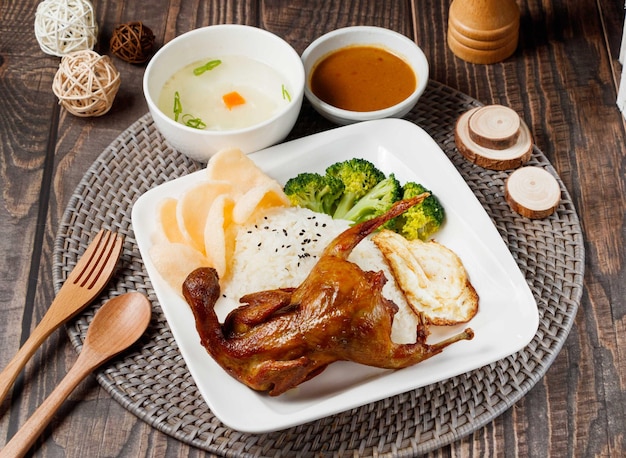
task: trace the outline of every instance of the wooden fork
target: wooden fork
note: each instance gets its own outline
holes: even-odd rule
[[[101,230],[87,248],[80,258],[56,296],[45,315],[24,344],[5,368],[0,375],[0,405],[17,377],[28,361],[43,342],[52,332],[75,316],[98,296],[112,276],[123,245],[123,236],[107,230]]]

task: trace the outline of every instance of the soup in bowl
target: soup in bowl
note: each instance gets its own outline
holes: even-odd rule
[[[183,34],[163,46],[151,60],[146,69],[143,82],[144,95],[156,126],[170,146],[195,160],[206,162],[219,150],[235,146],[247,153],[268,147],[283,140],[293,128],[301,108],[304,86],[304,71],[302,62],[296,52],[286,41],[267,31],[249,26],[228,24],[203,27]]]
[[[429,67],[424,53],[412,40],[394,31],[378,27],[356,26],[336,30],[320,37],[308,46],[302,55],[306,76],[305,95],[317,111],[326,118],[338,124],[346,124],[361,121],[391,117],[403,117],[413,108],[424,91],[428,82]]]

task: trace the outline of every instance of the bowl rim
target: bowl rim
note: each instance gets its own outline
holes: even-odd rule
[[[305,73],[304,95],[312,104],[333,117],[356,121],[362,121],[387,117],[402,110],[412,103],[414,104],[424,91],[428,83],[429,75],[429,64],[424,52],[418,44],[405,35],[393,30],[376,26],[349,26],[336,29],[321,35],[308,45],[301,55]],[[364,32],[389,36],[409,44],[416,52],[419,59],[425,66],[425,76],[419,78],[414,91],[403,100],[392,106],[378,110],[370,111],[355,111],[339,108],[322,100],[313,93],[309,86],[310,72],[321,59],[335,51],[352,45],[342,45],[332,49],[312,63],[309,71],[306,70],[306,63],[310,56],[317,47],[331,39],[352,33],[361,33]],[[397,54],[399,53],[390,47],[375,43],[372,39],[372,45],[377,45]],[[353,45],[366,44],[366,42],[357,42]],[[407,61],[406,55],[399,54]],[[411,66],[417,75],[417,70]]]
[[[304,87],[306,83],[306,75],[303,63],[300,56],[292,45],[281,37],[265,29],[258,27],[242,24],[214,24],[193,29],[178,35],[162,46],[152,57],[147,65],[143,75],[142,86],[144,97],[150,110],[160,114],[163,122],[175,128],[181,128],[187,132],[209,137],[214,136],[234,135],[247,133],[268,126],[293,108],[293,103],[297,103],[304,95]],[[216,130],[198,129],[190,127],[175,121],[164,113],[157,105],[149,89],[149,80],[152,69],[156,66],[157,59],[169,49],[192,36],[205,33],[210,30],[224,29],[234,29],[251,31],[262,34],[285,46],[287,52],[294,57],[294,63],[299,61],[301,65],[297,66],[297,79],[303,82],[295,87],[296,93],[291,96],[291,103],[287,104],[270,117],[258,123],[245,127],[236,129]]]

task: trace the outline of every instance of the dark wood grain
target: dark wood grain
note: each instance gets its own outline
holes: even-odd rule
[[[523,399],[483,429],[431,454],[435,456],[626,456],[626,362],[623,350],[626,346],[626,217],[626,157],[624,121],[615,104],[621,66],[618,60],[624,18],[623,1],[524,0],[519,2],[522,14],[519,46],[515,54],[504,62],[485,66],[469,64],[455,57],[445,45],[449,0],[364,0],[338,1],[268,0],[255,2],[159,0],[144,2],[103,0],[94,3],[100,28],[97,52],[108,54],[110,34],[118,23],[141,20],[155,32],[157,48],[187,30],[210,24],[237,23],[260,26],[288,40],[300,54],[311,41],[327,31],[350,25],[375,25],[390,28],[411,37],[422,47],[431,65],[431,78],[465,93],[486,104],[499,103],[515,109],[531,127],[536,144],[551,160],[573,199],[584,230],[586,255],[583,299],[571,334],[547,373]],[[60,59],[42,53],[32,30],[38,0],[7,0],[0,3],[0,184],[0,247],[0,367],[4,367],[35,324],[40,320],[53,296],[51,264],[55,233],[69,199],[86,170],[107,145],[147,110],[140,87],[145,65],[131,65],[113,57],[123,81],[111,112],[99,118],[79,119],[60,109],[50,87]],[[202,452],[154,429],[118,405],[91,377],[80,386],[56,415],[31,452],[36,456],[98,457],[103,456],[206,456]],[[64,332],[59,330],[39,350],[18,381],[10,399],[0,405],[0,443],[5,443],[63,377],[77,357]],[[306,101],[290,139],[335,127],[315,114]]]

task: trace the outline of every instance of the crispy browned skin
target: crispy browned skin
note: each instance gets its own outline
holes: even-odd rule
[[[318,374],[334,361],[345,360],[382,368],[402,368],[415,364],[440,352],[447,346],[457,341],[474,337],[470,329],[432,346],[425,343],[428,331],[424,324],[418,325],[417,342],[413,344],[397,344],[391,341],[392,320],[399,307],[381,295],[386,279],[382,272],[366,272],[347,259],[353,248],[365,237],[387,221],[421,200],[419,196],[414,199],[399,202],[385,215],[353,226],[336,237],[325,250],[309,275],[298,288],[273,290],[249,294],[241,299],[243,305],[232,311],[221,326],[214,311],[214,306],[220,294],[219,280],[216,271],[210,268],[200,268],[190,273],[183,285],[183,294],[193,311],[201,343],[218,363],[235,378],[255,390],[266,391],[273,396],[281,394]]]

